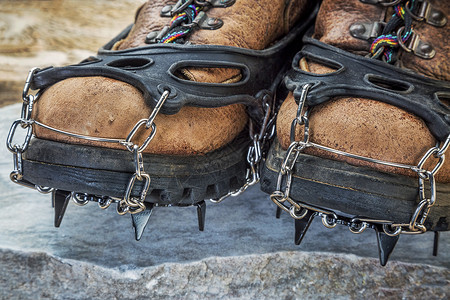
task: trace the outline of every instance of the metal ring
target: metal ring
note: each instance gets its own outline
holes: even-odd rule
[[[289,213],[290,213],[290,208],[284,205],[282,202],[283,202],[287,199],[283,199],[285,194],[280,191],[275,191],[270,195],[270,199],[279,207],[285,211]]]
[[[383,232],[387,235],[392,237],[397,236],[402,233],[402,230],[401,226],[399,226],[395,227],[395,230],[392,230],[392,225],[388,224],[383,224],[382,229],[383,227]]]
[[[337,216],[333,217],[333,216],[327,214],[323,214],[322,217],[322,222],[325,227],[331,229],[337,226]]]
[[[300,206],[300,210],[298,210],[295,206],[291,206],[289,210],[291,217],[298,220],[303,218],[307,215],[308,211],[309,210],[301,207]],[[298,211],[301,213],[299,214],[297,214],[296,211]]]
[[[118,202],[116,209],[117,213],[120,215],[124,215],[129,211],[129,207],[125,205],[124,206],[122,202]]]
[[[368,224],[366,222],[356,223],[354,222],[350,225],[349,230],[353,233],[358,234],[363,232],[367,227]]]
[[[54,188],[48,187],[44,187],[39,185],[35,185],[36,190],[39,192],[43,194],[47,194],[52,192]]]
[[[413,50],[413,48],[408,48],[404,43],[402,39],[403,33],[405,27],[403,26],[399,28],[397,32],[397,40],[402,49],[406,51],[407,52],[412,52]],[[411,27],[411,34],[408,40],[410,39],[414,39],[416,36],[416,35],[413,29]]]
[[[88,194],[82,194],[84,195],[84,199],[81,199],[79,193],[72,192],[71,194],[73,202],[77,205],[79,206],[83,206],[87,205],[90,200],[88,198]]]
[[[103,197],[101,198],[100,198],[98,202],[98,206],[102,209],[106,209],[112,204],[113,200],[109,197]]]

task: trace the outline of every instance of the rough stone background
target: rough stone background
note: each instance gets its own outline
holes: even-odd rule
[[[241,197],[231,199],[220,205],[208,204],[205,232],[198,232],[195,208],[178,208],[156,209],[141,241],[135,242],[129,217],[119,217],[112,208],[102,211],[93,204],[81,208],[70,203],[60,229],[53,228],[53,214],[49,196],[12,184],[8,179],[12,166],[12,156],[4,146],[0,149],[0,299],[128,299],[141,298],[202,299],[206,298],[223,299],[313,299],[324,298],[349,299],[448,299],[450,294],[450,233],[442,233],[439,257],[431,256],[433,235],[429,233],[418,236],[402,236],[386,268],[379,266],[375,233],[369,230],[359,235],[352,234],[345,228],[325,229],[318,218],[314,221],[301,246],[295,246],[293,242],[294,227],[292,219],[284,213],[279,221],[274,218],[275,208],[266,195],[254,187]],[[34,66],[61,65],[75,63],[90,55],[133,21],[135,8],[144,0],[34,0],[0,0],[0,106],[20,101],[23,82],[29,69]],[[5,140],[10,125],[20,114],[20,103],[0,108],[0,138]]]

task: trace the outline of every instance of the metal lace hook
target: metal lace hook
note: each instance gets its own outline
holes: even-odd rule
[[[26,80],[25,83],[22,95],[22,98],[24,102],[28,102],[28,92],[30,88],[32,80],[32,79],[37,71],[38,72],[41,69],[36,67],[34,68],[32,68],[29,72]]]
[[[162,94],[156,105],[153,110],[148,119],[146,123],[146,127],[147,129],[151,127],[155,119],[161,108],[167,99],[170,94],[170,92],[169,90],[165,90]]]

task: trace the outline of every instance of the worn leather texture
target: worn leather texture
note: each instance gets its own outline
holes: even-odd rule
[[[148,118],[151,110],[144,102],[143,97],[137,89],[123,82],[101,77],[70,78],[58,83],[46,90],[39,99],[34,116],[37,120],[56,128],[76,133],[100,137],[125,138],[139,119]],[[193,33],[189,40],[192,44],[211,44],[236,46],[254,49],[263,49],[288,32],[289,26],[299,19],[304,10],[306,0],[287,1],[283,0],[238,0],[233,6],[226,8],[213,8],[207,12],[208,16],[221,18],[224,22],[223,27],[217,30],[199,30]],[[248,119],[243,105],[235,105],[217,108],[204,108],[184,107],[175,115],[158,115],[155,121],[157,128],[156,136],[144,152],[148,153],[182,155],[192,155],[210,152],[223,146],[230,142],[244,129]],[[160,17],[160,12],[163,7],[176,1],[160,1],[149,1],[141,7],[136,16],[136,22],[127,38],[117,43],[114,49],[124,49],[144,45],[145,38],[148,33],[169,24],[170,19]],[[183,71],[183,76],[191,80],[206,82],[231,82],[240,79],[239,71],[230,69],[197,69],[191,68]],[[36,127],[35,132],[38,137],[74,143],[87,144],[124,149],[120,145],[100,143],[77,139]],[[143,132],[137,136],[138,141],[144,139],[147,133]]]
[[[382,160],[407,164],[416,165],[428,149],[434,146],[436,142],[424,123],[421,119],[394,106],[373,100],[357,98],[336,98],[329,102],[318,106],[313,109],[310,116],[310,127],[311,141],[320,144],[343,151]],[[351,52],[364,55],[369,52],[370,43],[353,38],[349,32],[349,26],[358,21],[368,22],[379,21],[384,15],[379,6],[364,4],[357,0],[325,0],[322,5],[316,22],[315,37],[321,41]],[[450,75],[449,70],[450,65],[447,58],[449,50],[444,37],[450,34],[449,24],[442,28],[436,28],[425,23],[415,24],[415,31],[426,41],[432,43],[437,53],[433,59],[425,60],[408,53],[403,53],[401,59],[404,66],[418,73],[432,78],[448,80]],[[289,135],[292,121],[295,117],[297,107],[291,93],[281,107],[277,121],[277,134],[283,148],[287,148],[290,143]],[[371,167],[383,171],[412,176],[418,176],[414,172],[398,168],[394,168],[341,156],[311,148],[305,152],[320,156],[345,161],[352,164]],[[450,182],[450,160],[446,160],[436,178],[439,182]],[[303,70],[315,73],[326,73],[332,70],[310,62],[301,64]],[[448,16],[450,16],[449,6],[440,1],[431,1]],[[303,129],[299,128],[298,137]]]

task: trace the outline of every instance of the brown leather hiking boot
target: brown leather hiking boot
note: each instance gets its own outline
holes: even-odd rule
[[[89,58],[77,65],[60,68],[50,68],[31,72],[24,92],[25,112],[24,118],[13,125],[14,131],[18,124],[30,130],[32,124],[35,137],[28,148],[28,141],[19,149],[8,145],[20,161],[12,175],[13,180],[42,190],[42,186],[54,187],[53,194],[56,210],[55,226],[59,226],[67,202],[72,196],[80,205],[95,200],[103,207],[117,201],[119,214],[131,213],[136,231],[136,239],[140,238],[153,206],[182,205],[197,205],[199,212],[199,228],[203,231],[205,198],[221,199],[225,196],[242,191],[259,180],[258,163],[261,157],[260,148],[266,137],[265,128],[272,114],[273,96],[277,84],[286,68],[286,57],[293,55],[299,39],[314,18],[314,5],[303,0],[280,1],[232,0],[149,1],[137,11],[135,24],[99,50],[98,56]],[[40,92],[36,97],[28,95],[29,85]]]
[[[450,161],[444,159],[450,136],[449,96],[450,92],[449,47],[444,38],[450,34],[448,19],[450,7],[442,1],[382,1],[360,0],[346,1],[323,1],[316,22],[313,38],[305,38],[305,48],[294,58],[293,69],[285,81],[289,94],[279,110],[277,121],[277,139],[272,145],[262,177],[262,190],[272,193],[271,199],[282,209],[288,211],[296,220],[296,243],[299,244],[314,216],[321,215],[325,226],[334,227],[337,223],[349,225],[352,232],[361,232],[367,227],[375,228],[378,234],[381,264],[385,264],[401,232],[424,232],[428,230],[448,230],[448,220],[450,213]]]

